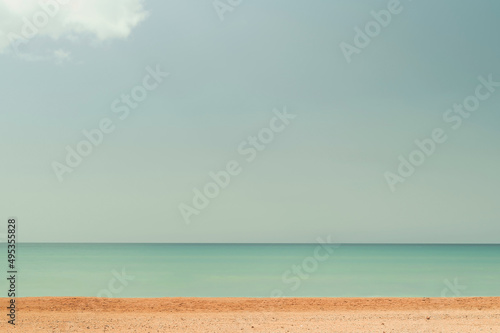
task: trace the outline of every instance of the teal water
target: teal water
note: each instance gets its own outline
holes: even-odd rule
[[[18,244],[17,254],[18,276],[18,297],[39,296],[159,297],[181,296],[210,297],[267,297],[279,295],[294,297],[373,297],[377,296],[398,297],[481,296],[500,296],[500,245],[356,245],[352,244],[324,247],[317,244],[288,245],[284,244],[35,244]],[[0,292],[4,298],[8,290],[6,279],[2,279]],[[128,279],[115,278],[124,271]],[[6,247],[4,242],[0,248],[5,255]],[[3,270],[7,270],[7,259]]]

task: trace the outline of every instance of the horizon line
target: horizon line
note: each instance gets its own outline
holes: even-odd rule
[[[183,245],[311,245],[320,244],[317,242],[312,243],[306,242],[297,242],[293,243],[283,242],[274,243],[268,242],[240,242],[236,243],[232,242],[21,242],[17,241],[16,244],[160,244]],[[337,245],[339,244],[346,245],[500,245],[500,243],[435,243],[431,242],[425,243],[389,243],[377,242],[373,243],[369,242],[334,242],[325,244]],[[7,242],[0,242],[2,244],[7,244]]]

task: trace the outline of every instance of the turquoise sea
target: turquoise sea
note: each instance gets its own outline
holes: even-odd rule
[[[500,245],[365,245],[351,244],[329,245],[307,244],[51,244],[26,243],[17,245],[17,297],[39,296],[162,297],[176,296],[213,297],[266,297],[275,296],[298,297],[411,297],[500,296]],[[7,272],[6,243],[1,243],[0,250],[4,255],[4,271]],[[8,288],[6,278],[0,284],[2,297],[6,297]]]

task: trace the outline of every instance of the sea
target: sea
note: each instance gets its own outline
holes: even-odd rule
[[[445,297],[500,296],[500,245],[370,244],[180,244],[25,243],[17,244],[15,263],[17,297],[58,296],[113,297],[119,298],[136,297]],[[1,243],[0,250],[4,258],[3,269],[9,278],[6,243]],[[0,296],[6,298],[10,282],[3,278],[0,287]]]

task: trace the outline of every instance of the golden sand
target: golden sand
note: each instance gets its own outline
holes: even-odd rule
[[[398,332],[500,332],[500,297],[448,298],[247,298],[134,298],[122,299],[71,297],[33,297],[35,298],[17,298],[16,329],[7,324],[7,298],[0,298],[4,314],[0,327],[0,331],[15,332],[264,332],[268,333],[281,332]]]

